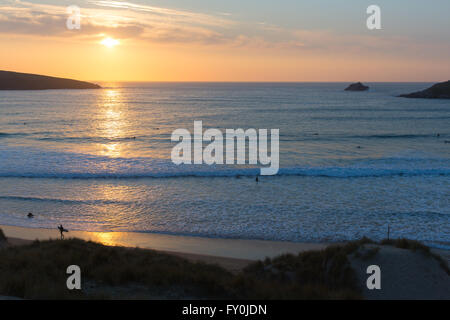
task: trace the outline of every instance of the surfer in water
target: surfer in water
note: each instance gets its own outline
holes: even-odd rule
[[[61,236],[61,240],[65,239],[64,238],[64,234],[62,233],[67,232],[69,232],[67,229],[63,228],[62,224],[58,226],[58,230],[60,231]]]

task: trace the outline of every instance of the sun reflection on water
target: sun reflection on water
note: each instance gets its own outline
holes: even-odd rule
[[[92,241],[101,243],[102,244],[111,246],[116,245],[117,245],[117,241],[115,240],[116,236],[116,235],[110,232],[96,232],[91,234],[92,238],[93,237]]]
[[[123,152],[123,146],[121,142],[117,140],[122,138],[125,134],[126,120],[124,107],[121,101],[121,94],[119,89],[110,89],[104,91],[104,94],[102,95],[99,108],[100,112],[100,120],[98,124],[98,129],[100,132],[102,137],[106,138],[106,141],[100,145],[100,154],[110,157],[121,157]]]

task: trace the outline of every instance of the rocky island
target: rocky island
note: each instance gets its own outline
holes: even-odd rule
[[[4,71],[0,70],[0,90],[34,90],[57,89],[97,89],[101,88],[99,85],[87,82],[63,78],[53,77],[33,74]]]
[[[450,99],[450,80],[448,81],[435,84],[429,88],[422,91],[420,91],[408,94],[403,94],[398,97],[412,98],[416,98],[437,99]]]
[[[369,89],[369,87],[364,85],[360,82],[357,82],[357,83],[350,84],[345,90],[346,91],[365,91]]]

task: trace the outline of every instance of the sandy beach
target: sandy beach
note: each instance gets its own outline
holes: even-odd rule
[[[230,239],[220,239],[145,233],[123,232],[97,232],[75,231],[69,230],[65,238],[76,238],[98,242],[105,245],[113,246],[136,247],[161,251],[173,254],[191,260],[196,260],[211,263],[216,263],[229,270],[233,271],[240,270],[252,261],[275,257],[284,253],[297,253],[312,250],[319,250],[326,247],[328,243],[302,243],[256,240]],[[35,240],[59,239],[59,233],[57,229],[28,228],[0,225],[8,240],[11,245],[23,245]]]
[[[100,243],[104,245],[113,246],[136,247],[144,249],[149,249],[171,253],[186,257],[192,257],[227,260],[225,259],[248,262],[265,259],[267,257],[272,258],[287,253],[296,254],[307,251],[323,249],[332,244],[343,244],[341,243],[314,243],[279,241],[232,239],[208,238],[185,236],[180,236],[152,233],[120,232],[92,232],[71,230],[66,234],[66,238],[76,238]],[[0,229],[5,233],[9,240],[10,244],[17,245],[27,244],[35,240],[40,240],[59,239],[60,237],[57,229],[34,228],[0,225]],[[450,250],[432,248],[431,250],[443,258],[450,264]]]

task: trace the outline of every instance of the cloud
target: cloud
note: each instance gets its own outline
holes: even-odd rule
[[[125,9],[131,11],[143,12],[149,15],[157,16],[165,20],[170,19],[177,22],[186,22],[191,24],[200,25],[219,26],[221,27],[233,24],[233,22],[222,18],[218,16],[214,16],[186,11],[169,9],[165,8],[150,6],[136,4],[128,2],[114,1],[89,1],[89,3],[102,7],[121,9]]]
[[[138,39],[157,42],[182,42],[217,43],[223,41],[227,38],[224,34],[227,27],[234,24],[230,21],[203,14],[146,6],[136,5],[128,2],[108,1],[89,1],[92,5],[101,7],[81,8],[81,30],[67,30],[66,25],[67,15],[66,7],[32,3],[31,2],[15,1],[14,5],[0,6],[0,33],[29,35],[33,36],[87,38],[105,34],[118,38],[127,39]]]
[[[135,37],[144,32],[144,27],[137,25],[131,25],[123,24],[115,26],[110,26],[102,24],[97,24],[87,21],[82,24],[82,31],[70,30],[66,28],[67,15],[42,13],[36,14],[29,18],[28,14],[22,15],[6,15],[4,12],[0,14],[0,33],[19,34],[34,36],[33,35],[48,37],[83,37],[100,34],[113,34],[119,38],[128,38]]]
[[[89,0],[85,2],[86,8],[81,6],[81,30],[68,30],[66,26],[67,14],[65,6],[53,5],[16,0],[0,6],[0,33],[47,37],[59,37],[97,41],[106,35],[116,38],[151,43],[218,45],[233,48],[244,48],[271,50],[279,50],[285,52],[328,55],[351,55],[413,56],[422,53],[422,56],[439,57],[450,54],[450,44],[440,44],[424,41],[418,42],[406,37],[392,36],[384,33],[348,34],[338,33],[331,30],[304,30],[290,29],[264,22],[242,22],[233,21],[230,15],[201,13],[136,4],[131,2],[102,0]]]

